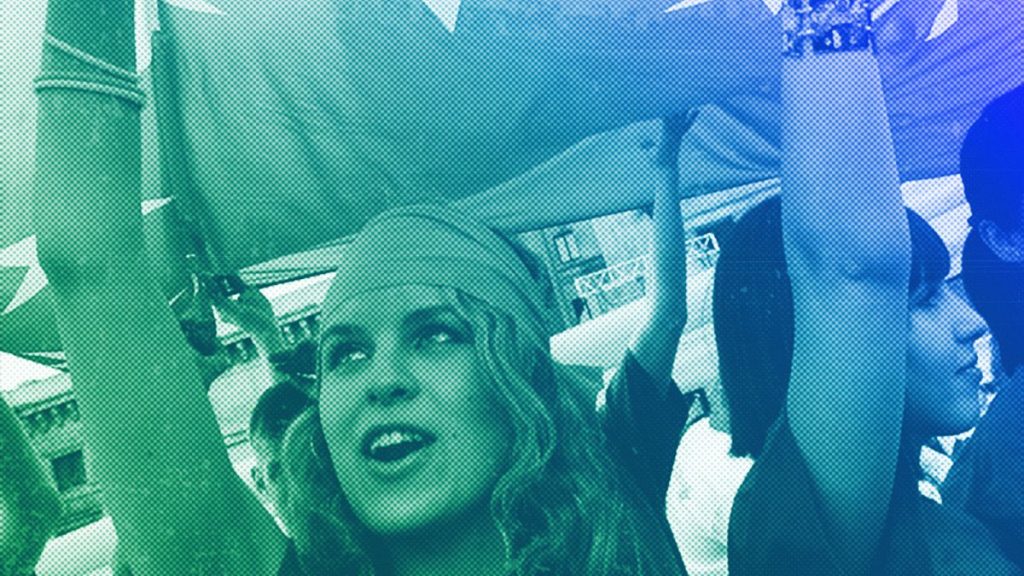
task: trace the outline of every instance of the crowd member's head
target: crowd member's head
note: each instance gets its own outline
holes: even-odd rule
[[[737,457],[758,457],[768,430],[775,420],[784,401],[789,380],[793,341],[793,303],[783,247],[779,198],[773,198],[757,205],[744,214],[723,241],[717,262],[713,288],[712,315],[718,355],[721,386],[730,417],[731,451]]]
[[[285,351],[270,354],[268,360],[272,366],[278,378],[282,378],[288,383],[304,392],[311,397],[315,397],[317,386],[316,382],[317,344],[316,340],[303,340],[292,348]]]
[[[251,470],[252,479],[257,490],[269,503],[274,514],[280,518],[282,513],[288,509],[288,486],[284,479],[282,453],[285,436],[288,428],[313,402],[308,395],[294,385],[285,382],[276,384],[265,390],[258,400],[250,418],[249,431],[249,440],[258,460]]]
[[[724,240],[716,269],[713,299],[713,317],[720,364],[720,375],[729,411],[733,455],[758,457],[768,432],[784,406],[791,369],[794,340],[794,310],[790,279],[785,261],[781,219],[781,200],[776,196],[751,209],[739,219],[730,237]],[[950,266],[948,252],[941,238],[917,213],[907,209],[912,245],[912,259],[909,289],[911,308],[911,340],[908,349],[908,378],[905,429],[910,434],[923,437],[960,432],[972,426],[979,415],[978,375],[973,342],[984,333],[984,321],[943,282]]]
[[[481,518],[499,533],[505,551],[502,565],[518,574],[555,573],[564,574],[656,573],[675,555],[669,538],[645,530],[660,512],[627,500],[629,482],[606,450],[593,407],[593,384],[579,380],[552,360],[548,347],[548,309],[539,280],[508,241],[484,226],[446,207],[420,206],[393,210],[371,221],[353,241],[323,305],[318,408],[300,418],[287,440],[289,472],[295,476],[297,514],[307,519],[295,538],[310,565],[370,574],[381,574],[400,543],[432,538],[463,538],[462,530],[479,529]]]
[[[988,323],[999,349],[1003,370],[1010,375],[1024,363],[1024,85],[991,102],[967,133],[961,151],[961,174],[967,199],[971,207],[972,230],[965,244],[962,275],[965,287],[972,302]]]

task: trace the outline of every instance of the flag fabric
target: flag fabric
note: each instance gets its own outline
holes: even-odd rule
[[[501,184],[598,132],[700,105],[702,111],[684,146],[686,189],[696,194],[763,179],[778,172],[779,1],[767,0],[546,0],[294,0],[286,2],[251,0],[140,0],[149,13],[139,20],[159,25],[144,63],[150,100],[144,111],[143,200],[174,199],[148,211],[145,224],[154,272],[170,298],[181,278],[182,252],[199,242],[220,268],[257,270],[250,279],[267,282],[308,275],[332,267],[330,261],[289,256],[352,234],[370,216],[392,205],[438,198],[453,199],[504,229],[517,231],[634,208],[649,202],[642,188],[625,186],[592,193],[584,179],[576,188],[526,191]],[[986,102],[1024,81],[1024,12],[997,3],[950,0],[887,0],[875,11],[880,61],[901,176],[911,180],[957,173],[960,139]],[[0,349],[22,354],[58,350],[45,281],[38,272],[28,214],[36,116],[30,82],[38,67],[46,0],[13,0],[0,6],[0,143]],[[594,168],[629,179],[628,161]]]

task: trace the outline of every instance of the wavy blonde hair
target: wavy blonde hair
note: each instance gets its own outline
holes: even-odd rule
[[[580,372],[553,362],[546,343],[530,331],[518,330],[514,319],[487,304],[453,289],[445,289],[450,306],[471,325],[477,355],[489,375],[497,410],[501,410],[513,433],[508,466],[497,480],[490,501],[490,512],[505,541],[507,570],[514,575],[583,574],[598,576],[679,574],[680,565],[661,511],[651,506],[626,470],[612,457],[594,401],[599,384],[582,377]],[[286,475],[293,497],[285,519],[295,539],[304,565],[311,574],[386,575],[392,573],[375,541],[349,508],[331,462],[316,408],[305,413],[290,429],[285,446]]]

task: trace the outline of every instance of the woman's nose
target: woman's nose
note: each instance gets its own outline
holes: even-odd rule
[[[420,388],[415,378],[406,367],[402,359],[397,354],[377,354],[375,360],[375,368],[371,376],[371,380],[366,391],[366,398],[368,402],[382,406],[389,406],[414,398],[419,392]]]
[[[988,327],[985,321],[977,312],[970,303],[960,297],[958,302],[959,316],[956,326],[956,336],[959,340],[967,342],[974,342],[983,336],[987,332]]]

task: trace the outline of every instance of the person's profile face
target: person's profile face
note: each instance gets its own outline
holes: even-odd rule
[[[366,292],[341,304],[335,317],[343,320],[324,326],[321,342],[320,359],[321,370],[320,413],[324,434],[338,479],[357,517],[371,530],[382,535],[416,532],[467,513],[485,511],[496,480],[503,468],[510,443],[507,427],[496,413],[491,383],[475,350],[474,335],[468,323],[449,306],[438,288],[408,285]]]
[[[980,402],[979,391],[982,378],[974,343],[986,333],[986,324],[972,307],[946,284],[925,285],[912,297],[910,315],[910,340],[908,348],[908,377],[906,403],[907,424],[914,433],[926,436],[947,435],[960,433],[974,426],[980,416]]]

